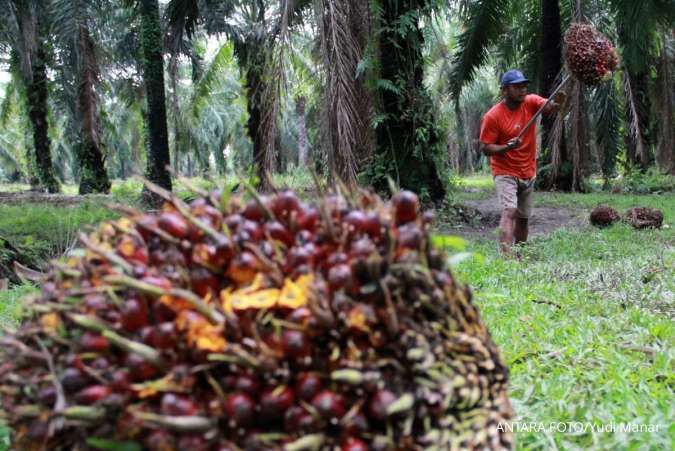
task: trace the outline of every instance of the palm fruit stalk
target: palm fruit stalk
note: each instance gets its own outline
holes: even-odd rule
[[[134,443],[147,450],[389,450],[510,449],[513,437],[500,425],[513,417],[507,393],[507,370],[472,300],[470,289],[457,281],[446,267],[445,255],[430,245],[431,212],[421,213],[416,194],[402,191],[386,202],[366,191],[345,197],[332,194],[305,204],[290,190],[266,197],[253,192],[240,197],[214,192],[188,204],[150,184],[168,202],[155,214],[130,211],[121,219],[100,225],[96,231],[82,238],[83,247],[52,267],[39,294],[26,303],[24,320],[18,329],[1,336],[0,393],[3,417],[11,427],[13,446],[18,449],[90,449],[98,443]]]
[[[566,32],[564,38],[565,49],[564,53],[566,62],[569,69],[581,82],[587,85],[596,85],[610,77],[612,71],[616,69],[619,63],[619,56],[611,41],[589,24],[576,22],[571,25]]]

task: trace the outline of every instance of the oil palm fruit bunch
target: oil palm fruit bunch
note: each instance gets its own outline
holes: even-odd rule
[[[620,220],[620,216],[618,212],[614,209],[608,206],[601,205],[595,208],[591,211],[590,218],[590,223],[595,226],[600,227],[607,227]]]
[[[663,212],[659,209],[647,207],[635,207],[628,210],[625,215],[626,221],[636,229],[653,228],[661,228],[664,217]]]
[[[312,203],[303,202],[291,190],[264,197],[250,190],[239,198],[215,191],[186,203],[148,182],[148,186],[168,200],[161,211],[153,214],[126,210],[122,219],[102,224],[94,233],[80,236],[83,247],[52,267],[39,294],[25,307],[26,317],[18,329],[1,337],[0,393],[3,415],[12,429],[15,449],[117,449],[122,446],[152,450],[392,450],[509,449],[513,438],[500,424],[513,417],[507,394],[507,370],[471,298],[471,290],[457,282],[446,267],[444,254],[430,245],[431,212],[421,212],[416,194],[398,191],[388,203],[370,193],[325,196]]]
[[[596,85],[610,77],[612,71],[619,65],[619,56],[612,44],[604,35],[587,23],[572,23],[564,35],[565,51],[565,60],[570,71],[583,83],[589,85]]]

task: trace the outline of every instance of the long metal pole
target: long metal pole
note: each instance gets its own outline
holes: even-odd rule
[[[567,82],[571,76],[568,74],[564,76],[564,77],[558,86],[554,90],[550,95],[546,101],[532,117],[523,128],[519,133],[515,139],[520,139],[534,123],[542,113],[546,107],[554,98],[554,97]]]

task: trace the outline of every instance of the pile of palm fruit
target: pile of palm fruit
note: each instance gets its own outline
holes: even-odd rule
[[[600,227],[606,227],[611,225],[620,220],[620,216],[618,212],[613,207],[602,205],[595,208],[591,211],[590,218],[590,223],[595,226]]]
[[[589,24],[576,22],[572,24],[566,32],[564,37],[565,49],[565,60],[570,71],[583,83],[589,85],[596,85],[610,76],[612,71],[618,66],[619,62],[618,54],[611,41]]]
[[[503,424],[513,417],[507,394],[507,371],[471,297],[470,289],[458,283],[446,267],[445,253],[431,247],[429,230],[433,214],[421,212],[416,194],[402,190],[387,202],[368,192],[345,195],[329,194],[305,204],[291,190],[264,197],[251,190],[240,197],[217,191],[187,203],[149,184],[167,200],[161,211],[147,214],[128,209],[122,219],[101,224],[95,232],[81,236],[82,247],[51,267],[40,293],[26,305],[22,326],[0,338],[0,380],[1,414],[12,429],[13,448],[30,450],[131,449],[168,450],[329,450],[509,449],[513,438]]]
[[[661,228],[664,218],[663,212],[659,209],[648,207],[634,207],[627,210],[625,217],[627,222],[632,225],[635,229],[656,228]]]

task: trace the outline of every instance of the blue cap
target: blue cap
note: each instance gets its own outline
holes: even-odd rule
[[[522,72],[516,69],[512,69],[504,73],[501,79],[501,86],[503,87],[509,85],[527,82],[530,81],[524,76]]]

